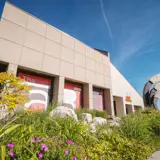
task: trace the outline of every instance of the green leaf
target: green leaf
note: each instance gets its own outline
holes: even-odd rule
[[[1,146],[1,159],[4,160],[5,160],[6,154],[6,147],[5,146]]]
[[[5,130],[0,136],[0,138],[7,134],[8,134],[19,127],[23,125],[21,124],[18,124],[14,125]]]
[[[35,158],[35,160],[38,160],[37,155],[36,157],[36,153],[35,155],[31,150],[24,146],[23,146],[25,149],[31,153],[33,157],[32,158],[32,159]]]

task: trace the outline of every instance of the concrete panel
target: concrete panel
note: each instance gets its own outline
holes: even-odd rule
[[[14,63],[15,64],[19,64],[21,54],[22,48],[22,46],[16,44],[8,41],[6,40],[4,40],[0,38],[0,60],[6,62]]]
[[[81,67],[75,66],[74,74],[75,78],[74,76],[75,79],[80,81],[85,82],[85,69]]]
[[[106,76],[104,76],[104,82],[105,88],[112,88],[111,79],[110,77]]]
[[[58,58],[60,58],[61,47],[62,46],[48,39],[46,39],[45,43],[45,47],[44,51],[45,53],[55,57]]]
[[[4,11],[2,15],[2,17],[21,26],[24,27],[26,27],[28,18],[28,14],[27,14],[19,9],[7,3],[5,3]]]
[[[103,55],[103,61],[104,65],[110,66],[110,60],[107,56]]]
[[[95,61],[92,59],[88,57],[86,57],[86,69],[92,70],[95,71]]]
[[[101,74],[105,73],[103,71],[103,64],[99,63],[100,62],[95,62],[95,64],[96,72]]]
[[[100,74],[96,73],[96,85],[100,86],[104,86],[104,76]]]
[[[45,23],[41,21],[36,18],[29,15],[28,19],[27,28],[27,29],[31,30],[31,31],[43,36],[45,36],[46,32],[46,24]]]
[[[94,57],[95,61],[97,61],[101,63],[103,63],[103,54],[102,54],[99,52],[95,50],[94,53]]]
[[[114,96],[115,106],[117,115],[115,116],[120,117],[126,116],[125,115],[125,107],[123,99],[123,97],[118,97]]]
[[[74,50],[74,38],[64,33],[62,33],[62,45],[66,47]]]
[[[84,44],[77,40],[75,40],[75,51],[76,51],[80,53],[85,55],[85,45]]]
[[[41,36],[29,31],[30,30],[27,30],[25,38],[24,46],[25,46],[38,51],[43,52],[44,48],[44,46],[45,38]]]
[[[9,63],[7,72],[10,73],[11,73],[15,75],[17,74],[18,65],[11,63]]]
[[[107,77],[111,77],[111,73],[110,68],[109,66],[103,65],[104,70],[102,71],[104,71],[104,75],[109,76]]]
[[[61,31],[60,31],[53,27],[49,25],[47,25],[47,30],[46,37],[49,39],[53,40],[54,42],[61,43],[62,34]]]
[[[53,101],[57,103],[63,103],[64,89],[64,85],[65,81],[64,77],[58,76],[60,77],[55,77],[54,80],[54,85],[53,89],[54,87],[53,96]]]
[[[24,47],[22,51],[22,55],[20,64],[23,66],[24,66],[35,69],[40,70],[41,70],[43,55],[43,53],[35,51],[31,49]]]
[[[86,82],[93,84],[95,84],[95,72],[88,70],[86,70]]]
[[[73,80],[74,70],[73,64],[63,61],[61,61],[60,70],[60,75],[68,78],[72,78]]]
[[[60,60],[56,58],[54,58],[48,55],[44,55],[43,60],[42,70],[46,72],[51,73],[56,75],[60,75],[59,74]]]
[[[0,22],[0,37],[2,37],[3,38],[19,44],[22,45],[24,40],[25,34],[25,29],[19,26],[4,19],[3,18]]]
[[[84,84],[83,87],[83,106],[86,108],[93,109],[93,85],[91,84]]]
[[[94,59],[94,49],[91,48],[86,46],[86,56],[91,58]]]
[[[61,59],[62,59],[69,62],[74,63],[74,51],[65,47],[62,46],[61,55]]]
[[[75,53],[75,64],[77,65],[85,68],[85,56],[76,52]]]
[[[112,91],[111,89],[106,89],[105,88],[104,93],[105,107],[108,114],[114,116],[113,100]]]

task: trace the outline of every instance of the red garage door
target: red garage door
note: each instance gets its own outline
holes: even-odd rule
[[[94,88],[93,91],[93,108],[96,110],[104,110],[104,91],[101,89]]]
[[[20,72],[18,75],[18,76],[26,81],[25,83],[31,86],[32,86],[32,88],[29,92],[29,102],[25,104],[25,107],[28,108],[33,111],[38,110],[38,111],[42,111],[46,109],[48,105],[49,99],[49,92],[51,88],[51,79],[49,79],[41,77],[28,74],[27,74]]]
[[[65,82],[64,97],[64,103],[72,104],[71,105],[75,108],[73,109],[80,108],[81,105],[82,107],[82,85],[74,83],[66,82]]]

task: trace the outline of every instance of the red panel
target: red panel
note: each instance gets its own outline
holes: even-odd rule
[[[30,82],[32,87],[32,91],[31,89],[29,97],[30,101],[29,102],[25,104],[25,107],[29,109],[31,111],[43,111],[47,106],[49,101],[49,97],[48,95],[51,84],[51,80],[46,78],[36,76],[22,73],[19,73],[18,76],[19,77],[23,79],[27,82]],[[39,84],[42,84],[42,86],[39,86]]]
[[[35,83],[39,84],[48,85],[50,86],[51,84],[51,80],[49,79],[40,77],[27,74],[21,73],[19,73],[18,76],[19,77],[23,79],[28,82]]]
[[[76,95],[76,100],[73,102],[76,106],[76,108],[80,108],[78,107],[82,106],[82,100],[81,102],[82,96],[82,86],[77,84],[74,84],[66,82],[65,85],[65,89],[67,89],[73,91]]]
[[[104,110],[104,95],[103,90],[99,91],[93,91],[93,108],[97,110]]]

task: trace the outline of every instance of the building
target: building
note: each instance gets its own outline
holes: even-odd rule
[[[121,117],[138,109],[144,106],[142,98],[113,65],[110,61],[109,54],[103,51],[94,49],[86,45],[74,38],[46,23],[27,13],[7,2],[6,1],[0,23],[0,72],[9,71],[26,80],[28,84],[34,86],[30,94],[30,102],[24,106],[34,109],[43,109],[47,107],[50,102],[69,103],[76,108],[81,107],[100,110],[106,110],[111,115],[115,115]]]

